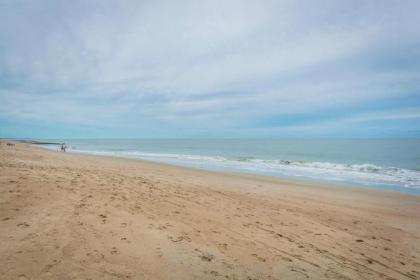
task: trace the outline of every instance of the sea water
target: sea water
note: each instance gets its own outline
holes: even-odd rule
[[[363,187],[376,188],[413,194],[420,194],[420,140],[415,139],[409,140],[286,140],[236,139],[118,139],[77,139],[55,140],[50,141],[67,143],[70,152],[115,156],[140,159],[211,170],[242,172],[280,177],[290,179],[296,179]],[[45,147],[58,150],[58,145],[46,145]]]

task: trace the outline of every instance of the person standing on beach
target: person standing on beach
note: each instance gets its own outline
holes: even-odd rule
[[[67,147],[65,143],[62,143],[61,146],[61,151],[66,152]]]

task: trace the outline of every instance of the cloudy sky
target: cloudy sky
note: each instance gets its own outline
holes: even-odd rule
[[[392,1],[335,1],[217,1],[114,1],[0,0],[0,137],[66,138],[95,137],[151,138],[172,137],[276,137],[316,138],[326,137],[420,137],[420,0]]]

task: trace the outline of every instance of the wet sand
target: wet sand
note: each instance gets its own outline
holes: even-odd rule
[[[341,187],[288,181],[267,177],[204,171],[134,160],[53,152],[18,143],[11,147],[2,141],[0,148],[0,279],[420,279],[420,197],[347,187]]]

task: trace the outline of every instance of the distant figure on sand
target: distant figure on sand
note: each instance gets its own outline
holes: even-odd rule
[[[61,151],[66,152],[67,147],[65,143],[62,143],[61,146]]]

